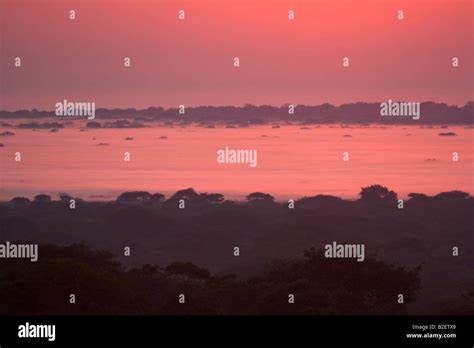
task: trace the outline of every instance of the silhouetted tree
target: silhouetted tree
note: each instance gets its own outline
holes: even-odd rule
[[[249,204],[265,204],[274,203],[274,197],[268,194],[260,192],[255,192],[246,196],[246,198]]]
[[[124,203],[128,203],[139,202],[141,203],[148,202],[152,199],[152,195],[150,193],[143,191],[134,191],[130,192],[125,192],[120,195],[117,199],[117,202]]]
[[[469,197],[469,193],[467,193],[462,191],[458,191],[454,191],[444,192],[440,193],[433,197],[436,199],[443,200],[455,201],[459,201],[464,200]]]
[[[66,193],[62,193],[59,195],[60,201],[69,203],[69,202],[72,198],[73,197]]]
[[[51,202],[51,196],[44,194],[40,194],[35,196],[33,202],[36,203],[47,203]]]
[[[318,209],[319,211],[323,210],[330,211],[330,210],[343,209],[350,204],[350,203],[338,197],[327,195],[317,195],[310,197],[304,197],[298,200],[297,199],[297,203],[298,207],[303,207],[307,208]]]
[[[198,200],[199,196],[199,195],[194,189],[190,188],[186,189],[185,189],[177,191],[169,200],[174,201],[178,200],[183,199],[187,201],[194,201]]]
[[[366,187],[362,188],[359,194],[362,202],[367,203],[377,204],[384,203],[388,205],[391,204],[396,204],[397,200],[397,194],[393,191],[389,191],[386,187],[379,185],[373,185]]]
[[[30,202],[31,201],[27,198],[23,197],[15,197],[9,201],[10,204],[14,206],[24,206],[29,204]]]

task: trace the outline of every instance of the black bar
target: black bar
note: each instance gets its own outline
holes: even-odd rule
[[[0,348],[6,348],[18,344],[24,345],[95,344],[135,345],[142,344],[223,344],[227,343],[286,344],[405,344],[417,346],[433,346],[442,345],[450,347],[460,345],[472,347],[474,342],[474,316],[469,316],[0,316]],[[51,342],[46,338],[18,338],[20,325],[28,323],[37,325],[55,325],[55,340]],[[456,338],[407,338],[407,334],[456,334]],[[424,332],[419,326],[427,326]],[[418,329],[414,329],[413,325],[417,325]]]

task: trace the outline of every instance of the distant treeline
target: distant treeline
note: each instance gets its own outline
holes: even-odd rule
[[[235,201],[225,200],[224,194],[216,193],[198,193],[192,188],[187,188],[176,192],[167,199],[165,195],[161,193],[150,193],[146,191],[130,191],[122,193],[117,197],[116,202],[122,203],[158,204],[165,203],[174,205],[181,200],[195,204],[215,204],[222,203],[225,205],[234,205]],[[398,194],[381,185],[372,185],[362,188],[358,195],[360,197],[359,202],[377,207],[396,207],[398,203]],[[442,201],[465,201],[472,198],[469,193],[461,191],[451,191],[447,192],[442,192],[434,196],[430,196],[420,193],[409,193],[408,196],[410,203],[417,202]],[[293,201],[293,207],[296,202],[300,206],[305,207],[315,202],[326,205],[327,207],[336,206],[342,208],[352,203],[335,196],[318,194],[320,195],[305,197]],[[12,206],[17,207],[27,205],[30,203],[47,203],[54,202],[51,196],[44,194],[38,194],[31,200],[25,197],[16,197],[5,203]],[[270,205],[275,204],[275,199],[271,194],[260,192],[249,193],[245,198],[248,205]],[[74,197],[66,193],[59,193],[59,201],[67,203]],[[73,198],[80,203],[85,201],[81,198]]]
[[[235,124],[262,124],[274,122],[296,121],[309,124],[329,124],[333,123],[356,124],[473,124],[474,108],[474,102],[470,101],[463,106],[448,105],[444,103],[424,102],[420,105],[421,115],[420,120],[414,120],[410,117],[381,117],[380,112],[380,103],[366,103],[360,102],[335,106],[327,103],[315,106],[295,105],[293,114],[289,114],[289,103],[280,107],[267,105],[256,106],[247,104],[241,107],[237,106],[209,106],[185,107],[185,115],[180,114],[178,107],[166,109],[162,107],[150,107],[146,109],[110,109],[98,108],[95,113],[97,120],[104,119],[131,118],[140,121],[157,121],[164,120],[190,122],[221,122]],[[55,117],[54,111],[20,110],[16,111],[0,111],[0,118],[28,118]],[[69,120],[65,116],[62,120]]]

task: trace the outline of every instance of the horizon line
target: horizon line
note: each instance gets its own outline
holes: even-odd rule
[[[279,109],[293,105],[295,108],[300,107],[313,107],[330,106],[336,108],[349,105],[368,104],[366,105],[375,104],[380,104],[388,101],[397,102],[414,103],[410,101],[394,99],[389,99],[382,101],[357,101],[338,104],[334,104],[327,102],[316,104],[301,104],[288,102],[280,105],[272,104],[260,104],[258,105],[250,103],[245,103],[238,105],[234,104],[222,105],[205,105],[205,104],[190,106],[183,104],[187,109],[208,108],[224,108],[229,107],[236,108],[257,107],[255,108],[266,107],[271,107]],[[166,107],[164,106],[150,105],[146,107],[141,108],[137,107],[101,107],[96,110],[105,110],[109,111],[118,110],[128,110],[143,111],[151,109],[157,109],[161,108],[165,111],[178,109],[180,105]],[[425,101],[415,102],[422,104],[428,104],[445,105],[449,107],[463,108],[471,104],[474,104],[474,99],[466,101],[464,104],[450,104],[446,102],[438,102],[429,100]],[[34,112],[45,113],[54,113],[54,110],[41,110],[34,108],[30,109],[0,110],[0,113]],[[74,100],[68,102],[79,103],[96,103],[92,101]]]

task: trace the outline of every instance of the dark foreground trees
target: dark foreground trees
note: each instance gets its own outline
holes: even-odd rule
[[[12,263],[8,260],[0,259],[0,299],[0,312],[103,313],[275,313],[391,313],[404,309],[407,302],[410,313],[439,314],[445,312],[444,302],[456,313],[465,313],[460,308],[468,301],[459,295],[472,289],[472,272],[474,260],[468,248],[474,241],[472,213],[474,208],[474,198],[463,192],[455,191],[440,193],[434,197],[412,192],[400,210],[394,193],[383,186],[376,185],[363,189],[360,200],[353,201],[325,195],[305,197],[296,201],[292,210],[287,201],[276,201],[268,194],[255,191],[247,202],[224,201],[221,194],[195,192],[192,188],[179,191],[166,200],[160,193],[132,192],[122,194],[117,201],[101,202],[76,200],[75,209],[70,208],[70,195],[62,194],[61,200],[16,198],[8,202],[0,202],[0,242],[21,240],[44,244],[66,245],[79,242],[110,251],[127,267],[139,267],[132,271],[113,264],[113,258],[98,257],[95,264],[83,259],[81,252],[95,259],[93,251],[86,249],[75,254],[67,247],[56,257],[50,256],[55,247],[42,247],[38,263]],[[342,259],[330,261],[319,257],[315,251],[300,259],[302,251],[313,245],[322,248],[333,241],[365,244],[367,254],[384,261],[379,268],[373,259],[357,263]],[[417,300],[413,301],[411,289],[410,273],[387,265],[392,262],[413,269],[422,262],[422,288]],[[179,305],[177,297],[180,292],[186,294],[186,306]],[[78,300],[74,306],[68,303],[68,295],[75,293]],[[275,258],[288,258],[272,264],[262,271],[264,264]],[[123,255],[125,245],[132,247],[131,258]],[[395,303],[399,293],[404,295],[405,305]],[[233,250],[236,245],[241,249],[241,257],[234,257]],[[288,294],[294,294],[295,304],[288,305]],[[164,269],[143,264],[172,265]],[[180,209],[180,200],[185,200],[186,208]],[[17,272],[10,267],[19,267]]]
[[[177,262],[165,268],[149,265],[127,270],[114,260],[110,253],[91,249],[87,246],[75,244],[63,247],[51,245],[40,245],[40,259],[35,263],[23,260],[5,259],[0,264],[0,314],[313,314],[373,314],[377,313],[392,314],[405,312],[406,304],[412,302],[420,286],[418,270],[407,270],[372,259],[359,263],[352,259],[326,259],[322,252],[312,249],[306,252],[302,258],[287,260],[275,260],[256,276],[248,279],[238,279],[232,275],[212,275],[206,270],[189,263]],[[405,304],[397,303],[398,293],[404,293]],[[178,303],[179,294],[185,294],[185,304]],[[75,303],[70,303],[70,294],[75,294]],[[294,303],[289,303],[290,294],[294,296]]]

